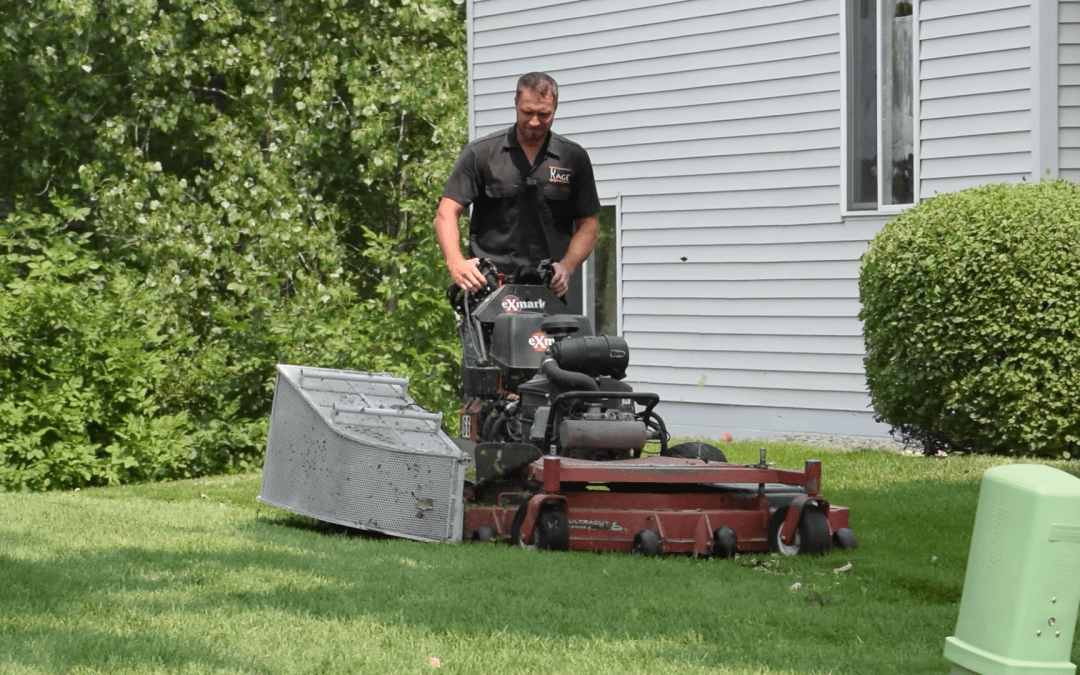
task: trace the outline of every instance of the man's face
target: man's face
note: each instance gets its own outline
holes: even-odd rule
[[[517,132],[520,139],[527,143],[537,143],[543,140],[552,125],[557,104],[552,95],[541,96],[529,90],[522,90],[516,100],[515,105],[517,116]]]

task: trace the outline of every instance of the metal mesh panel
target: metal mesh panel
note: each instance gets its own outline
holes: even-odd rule
[[[460,540],[463,503],[464,472],[469,459],[441,429],[441,415],[425,412],[407,395],[407,380],[380,374],[279,365],[259,501],[327,522],[376,531],[412,539],[449,542]]]

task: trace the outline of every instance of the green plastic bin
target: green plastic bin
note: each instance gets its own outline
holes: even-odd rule
[[[1033,674],[1074,675],[1076,667],[1069,661],[1080,596],[1080,478],[1043,465],[1018,464],[993,468],[984,473],[955,636],[947,638],[943,655],[955,665],[952,674],[1005,675]]]

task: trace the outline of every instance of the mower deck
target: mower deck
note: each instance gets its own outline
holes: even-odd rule
[[[822,552],[831,546],[834,533],[849,526],[849,509],[830,505],[820,494],[821,465],[817,460],[807,461],[804,471],[777,469],[762,465],[740,465],[673,457],[654,457],[614,461],[590,461],[556,457],[538,459],[527,467],[530,481],[543,487],[538,492],[501,494],[495,505],[469,505],[464,518],[465,538],[484,539],[497,538],[526,546],[555,549],[636,551],[644,554],[687,553],[728,557],[737,552],[780,550],[784,552]]]

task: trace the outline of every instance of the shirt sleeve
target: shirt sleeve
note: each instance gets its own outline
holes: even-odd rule
[[[464,206],[470,206],[479,195],[482,187],[473,144],[469,143],[463,150],[455,164],[448,179],[442,196],[450,199]]]
[[[579,173],[579,178],[576,182],[574,193],[572,193],[573,213],[573,220],[576,221],[589,216],[594,216],[600,213],[601,207],[595,182],[592,164],[587,152],[582,149],[581,167]]]

